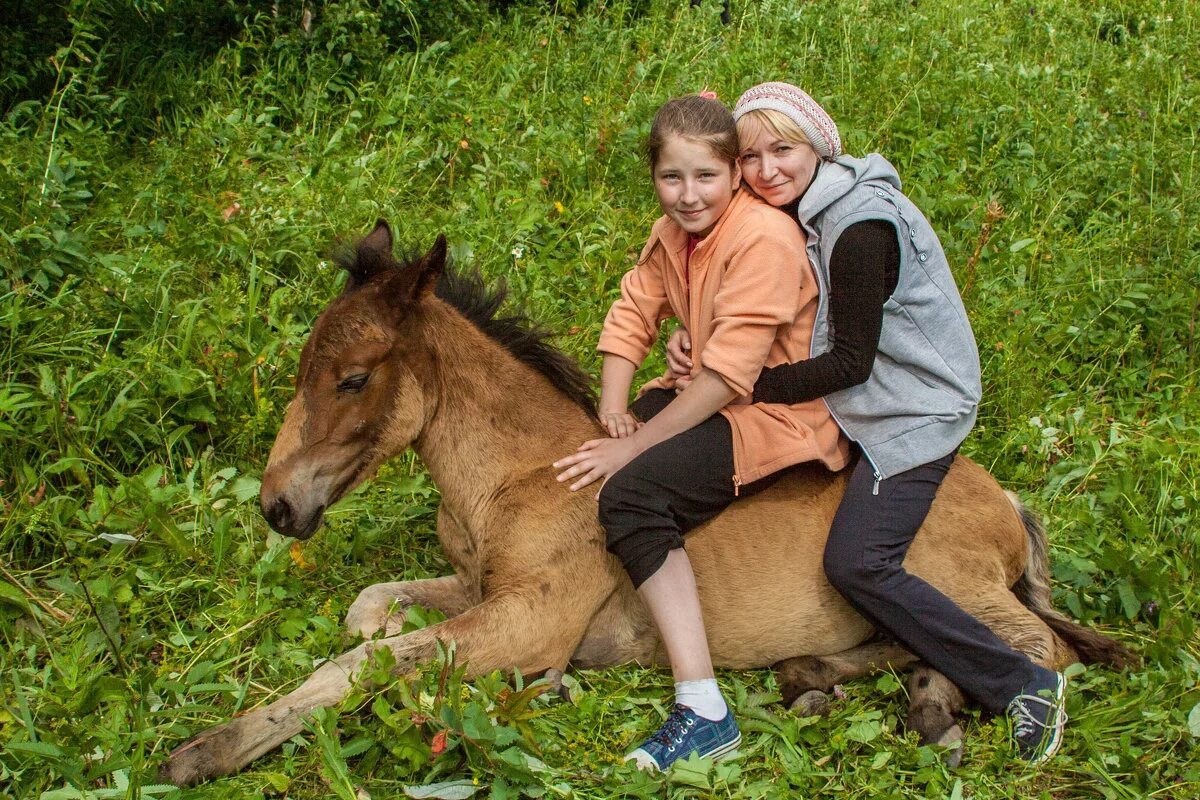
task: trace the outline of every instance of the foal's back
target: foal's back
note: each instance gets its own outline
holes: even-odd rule
[[[846,651],[868,639],[874,628],[853,610],[825,579],[822,562],[827,533],[845,488],[848,472],[834,474],[817,465],[804,465],[792,470],[767,491],[735,503],[717,518],[688,535],[686,545],[699,588],[712,655],[716,666],[735,668],[763,667],[799,655],[827,655]],[[935,586],[965,607],[976,608],[985,601],[1017,627],[1050,637],[1049,628],[1022,607],[1010,588],[1023,572],[1027,548],[1022,524],[999,484],[977,464],[960,455],[948,475],[904,563],[908,570]],[[654,628],[627,580],[597,616],[575,661],[587,664],[633,660],[667,664]]]

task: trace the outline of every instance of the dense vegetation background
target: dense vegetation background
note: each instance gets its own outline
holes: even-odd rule
[[[1200,670],[1198,569],[1200,214],[1197,156],[1200,11],[1186,0],[908,2],[900,0],[737,1],[727,27],[716,4],[608,2],[489,6],[482,0],[283,0],[272,5],[241,0],[4,0],[0,47],[0,637],[0,797],[181,797],[152,777],[166,752],[193,732],[273,697],[343,647],[339,617],[368,582],[445,572],[431,529],[437,492],[410,454],[332,512],[317,538],[296,549],[267,530],[256,511],[257,478],[285,406],[306,329],[343,280],[320,253],[383,216],[415,247],[446,231],[456,256],[508,281],[516,298],[591,369],[600,321],[657,210],[637,149],[656,106],[673,95],[711,87],[729,100],[758,80],[787,78],[806,86],[839,121],[850,152],[885,152],[940,233],[966,299],[984,359],[985,405],[965,449],[1047,517],[1058,601],[1074,615],[1137,648],[1145,662],[1125,674],[1090,668],[1073,679],[1065,751],[1040,772],[1010,762],[1003,725],[972,715],[965,764],[952,771],[903,732],[904,688],[892,674],[851,683],[829,719],[799,719],[766,703],[775,684],[767,671],[722,674],[748,731],[742,759],[678,770],[666,784],[677,796],[1200,797]],[[318,718],[311,730],[241,774],[186,793],[188,797],[388,797],[411,785],[456,779],[493,796],[658,796],[664,784],[614,764],[635,735],[656,725],[670,677],[641,668],[578,673],[574,704],[521,694],[499,677],[448,690],[434,671]]]

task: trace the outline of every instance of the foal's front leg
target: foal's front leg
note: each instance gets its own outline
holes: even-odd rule
[[[532,603],[515,593],[488,599],[456,617],[412,633],[364,643],[318,668],[302,685],[279,700],[196,735],[173,751],[159,773],[163,780],[182,786],[235,772],[303,730],[304,722],[316,708],[335,705],[346,697],[365,661],[376,648],[389,647],[395,656],[397,672],[406,672],[435,656],[437,641],[456,641],[459,660],[467,664],[470,675],[485,674],[497,669],[519,668],[526,675],[565,664],[587,625],[588,615],[570,615],[571,602]],[[553,609],[560,609],[552,627],[545,624]]]
[[[438,610],[448,617],[458,616],[479,602],[459,575],[451,575],[437,578],[374,584],[362,590],[346,614],[345,625],[349,632],[369,639],[382,631],[386,637],[399,633],[407,617],[407,610],[414,605]]]
[[[450,510],[444,505],[438,508],[436,525],[439,540],[455,571],[454,575],[430,579],[378,583],[363,589],[347,612],[345,626],[350,633],[370,638],[381,632],[387,637],[399,633],[407,618],[407,609],[414,605],[435,609],[450,617],[461,614],[481,601],[478,577],[478,560],[469,532],[457,522]]]

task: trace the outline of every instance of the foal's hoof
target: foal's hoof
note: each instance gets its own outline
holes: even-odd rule
[[[790,710],[803,717],[819,716],[824,717],[829,714],[831,705],[828,695],[820,690],[813,689],[801,694],[790,706]]]
[[[206,730],[190,738],[170,753],[167,760],[160,768],[158,777],[161,782],[186,787],[235,770],[226,762],[226,758],[240,738],[235,728],[227,723]]]
[[[573,703],[570,687],[562,680],[565,676],[562,670],[551,668],[546,671],[543,676],[549,685],[551,691],[556,694],[563,700],[569,703]]]
[[[386,637],[399,633],[407,618],[406,611],[396,600],[394,593],[386,592],[373,585],[362,590],[347,612],[344,623],[346,631],[353,636],[359,636],[366,640],[381,634]]]
[[[935,744],[943,748],[942,759],[946,766],[950,768],[956,768],[961,764],[964,748],[964,733],[959,725],[955,724],[944,732]]]
[[[909,729],[918,731],[921,745],[933,745],[942,749],[942,760],[949,768],[957,767],[962,761],[964,733],[961,727],[947,710],[935,704],[923,704],[910,709],[907,722]]]

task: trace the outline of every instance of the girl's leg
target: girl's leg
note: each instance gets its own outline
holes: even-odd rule
[[[662,566],[640,585],[638,592],[651,614],[666,649],[675,683],[715,679],[695,579],[686,551],[680,548],[671,550]],[[714,719],[724,715],[717,714]]]
[[[995,712],[1006,712],[1015,699],[1057,687],[1058,676],[1008,646],[992,631],[928,583],[906,571],[902,565],[905,554],[927,514],[937,490],[954,458],[955,453],[879,482],[876,495],[873,471],[865,456],[857,462],[832,526],[824,557],[825,572],[832,585],[867,618],[894,637],[984,707]]]
[[[694,576],[684,548],[684,534],[716,515],[734,500],[732,434],[728,421],[717,415],[641,454],[609,479],[600,493],[600,520],[606,531],[608,549],[620,559],[653,618],[666,647],[676,682],[713,679],[714,675]]]
[[[717,758],[735,749],[741,736],[715,681],[694,575],[683,547],[683,535],[720,512],[734,500],[732,434],[729,423],[718,414],[701,424],[646,451],[609,479],[600,493],[600,520],[606,531],[608,549],[620,558],[655,622],[669,655],[676,684],[676,705],[663,727],[628,756],[643,767],[661,769],[692,752]],[[650,402],[662,409],[664,399],[649,392],[635,411],[644,415]],[[751,492],[767,485],[770,480],[753,483]]]

